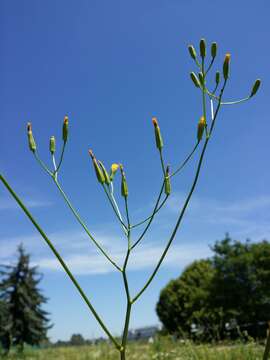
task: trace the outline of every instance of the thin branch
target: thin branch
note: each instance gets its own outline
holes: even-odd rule
[[[156,204],[152,214],[149,219],[149,221],[147,225],[142,233],[136,242],[132,245],[131,249],[135,248],[143,238],[145,234],[149,228],[153,220],[155,215],[157,212],[157,208],[164,188],[164,181],[160,191],[158,198],[156,202]],[[168,196],[167,194],[163,202],[164,204],[166,200],[167,200]]]
[[[118,207],[115,207],[115,205],[110,195],[110,192],[109,194],[106,187],[103,183],[102,186],[108,199],[111,206],[114,212],[115,213],[117,218],[121,224],[123,228],[125,235],[127,235],[128,231],[128,229],[126,225],[123,221],[120,213]],[[118,212],[117,210],[118,208]]]
[[[61,187],[58,181],[54,178],[53,177],[54,182],[59,190],[65,201],[75,217],[79,223],[83,228],[89,237],[97,247],[107,259],[117,270],[122,271],[121,269],[110,257],[101,246],[95,239],[90,232],[88,228],[82,220],[80,216],[76,210],[74,208],[67,196]]]
[[[187,157],[177,169],[178,170],[176,170],[169,176],[171,177],[175,176],[177,173],[181,171],[193,155],[197,148],[199,144],[198,140],[196,144],[194,147],[191,152]]]

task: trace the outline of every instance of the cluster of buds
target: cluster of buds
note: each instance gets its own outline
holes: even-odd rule
[[[33,136],[32,130],[32,126],[30,122],[27,125],[28,142],[30,150],[33,152],[36,152],[37,147]],[[68,129],[68,116],[65,116],[64,119],[62,131],[62,136],[64,144],[66,144],[68,137],[69,130]],[[49,142],[49,150],[52,156],[54,154],[56,150],[56,141],[55,136],[51,136]]]
[[[122,176],[122,191],[123,196],[127,196],[128,194],[126,180],[125,175],[123,171],[123,166],[116,163],[112,163],[110,171],[110,176],[108,173],[103,163],[99,160],[97,160],[92,150],[88,150],[89,154],[92,160],[93,165],[96,175],[98,181],[102,184],[110,185],[109,184],[114,181],[114,177],[119,167],[120,167]],[[126,189],[123,191],[124,187]]]

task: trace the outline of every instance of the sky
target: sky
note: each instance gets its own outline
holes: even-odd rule
[[[78,1],[2,0],[0,4],[0,96],[1,100],[0,113],[1,134],[0,149],[0,171],[9,181],[62,255],[113,334],[121,334],[124,318],[125,295],[121,276],[99,253],[70,212],[52,181],[36,162],[27,145],[26,124],[31,120],[39,154],[45,163],[52,167],[48,144],[51,135],[56,135],[58,159],[61,148],[61,132],[64,116],[69,115],[70,136],[59,178],[60,183],[95,237],[120,265],[123,261],[127,245],[121,229],[95,176],[87,151],[90,147],[107,168],[115,162],[124,164],[129,188],[129,202],[131,222],[136,223],[150,214],[163,179],[151,121],[152,115],[158,118],[164,141],[164,159],[174,170],[196,143],[197,122],[202,114],[202,96],[189,79],[189,72],[198,71],[187,50],[189,43],[198,49],[199,40],[204,36],[208,47],[215,40],[218,45],[218,55],[207,83],[213,87],[215,70],[222,69],[224,54],[231,53],[230,79],[224,95],[225,100],[238,100],[248,95],[256,78],[262,78],[262,86],[256,97],[243,104],[222,107],[204,161],[198,184],[173,245],[156,278],[135,305],[131,319],[131,328],[159,324],[155,309],[161,289],[172,279],[178,277],[186,266],[194,260],[211,256],[211,246],[228,232],[233,239],[258,241],[270,238],[269,141],[270,128],[268,103],[270,87],[269,82],[269,1],[229,1],[224,2],[185,0],[126,1],[82,0]],[[80,333],[87,338],[105,336],[46,244],[4,188],[0,185],[0,263],[16,263],[16,247],[22,242],[31,256],[31,263],[38,266],[44,276],[39,286],[48,300],[45,306],[54,325],[48,334],[52,341],[69,339],[73,333]],[[173,178],[171,196],[154,221],[147,236],[131,256],[128,273],[132,295],[143,286],[158,260],[173,228],[194,176],[199,152],[178,176]],[[118,174],[115,179],[115,195],[123,213],[124,209]],[[207,113],[209,118],[210,111],[208,102]],[[133,241],[139,233],[134,232]]]

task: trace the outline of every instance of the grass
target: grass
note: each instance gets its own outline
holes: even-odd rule
[[[255,342],[213,345],[196,345],[189,342],[181,343],[164,338],[155,341],[151,344],[141,343],[129,343],[127,360],[262,360],[264,347]],[[70,347],[38,349],[26,348],[24,354],[20,355],[13,350],[8,357],[0,357],[1,359],[16,360],[22,359],[29,360],[93,360],[119,360],[118,354],[113,347],[107,344],[99,344],[90,346]]]

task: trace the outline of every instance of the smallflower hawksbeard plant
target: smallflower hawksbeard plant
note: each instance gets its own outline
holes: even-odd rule
[[[81,287],[65,262],[49,238],[4,176],[0,174],[0,179],[2,183],[35,227],[52,251],[84,301],[92,314],[119,353],[120,360],[125,360],[126,356],[129,324],[132,307],[149,286],[157,273],[173,241],[178,230],[197,183],[208,144],[212,137],[217,118],[222,106],[241,103],[249,100],[256,94],[260,86],[261,81],[257,78],[248,96],[240,100],[232,101],[224,101],[223,96],[230,74],[230,65],[231,57],[228,52],[225,56],[221,74],[219,71],[210,77],[210,71],[215,60],[217,52],[217,43],[212,43],[210,49],[210,60],[206,62],[207,48],[205,40],[201,39],[199,45],[199,56],[192,45],[188,46],[189,53],[195,64],[196,71],[190,73],[190,77],[196,88],[201,94],[202,111],[197,123],[197,132],[193,147],[190,152],[175,169],[170,169],[163,155],[164,143],[157,117],[152,118],[155,142],[160,159],[162,176],[161,187],[152,212],[148,217],[134,224],[130,215],[128,202],[129,194],[128,184],[124,166],[116,162],[112,164],[109,173],[102,161],[97,159],[93,151],[89,150],[90,159],[98,182],[103,189],[106,197],[123,231],[123,236],[127,239],[125,259],[121,265],[112,259],[92,233],[81,218],[78,211],[73,206],[68,196],[63,189],[59,180],[59,176],[64,157],[66,147],[69,137],[69,119],[65,115],[62,131],[62,148],[58,162],[55,157],[56,149],[56,140],[53,135],[49,141],[49,149],[52,160],[52,167],[48,167],[39,156],[32,129],[31,122],[27,126],[27,131],[29,147],[35,159],[52,181],[70,210],[93,244],[120,274],[124,285],[126,301],[125,317],[122,335],[120,340],[113,335],[94,306]],[[127,273],[130,256],[135,247],[139,245],[150,227],[153,220],[167,202],[172,190],[172,183],[196,152],[199,152],[198,159],[191,184],[183,205],[179,207],[179,214],[163,252],[150,276],[140,291],[134,294],[129,284]],[[118,205],[118,200],[114,192],[114,180],[118,172],[121,178],[121,187],[120,192],[124,202],[124,214],[122,214]],[[133,237],[133,228],[143,228],[138,238]],[[212,88],[208,87],[207,80],[214,82]]]

